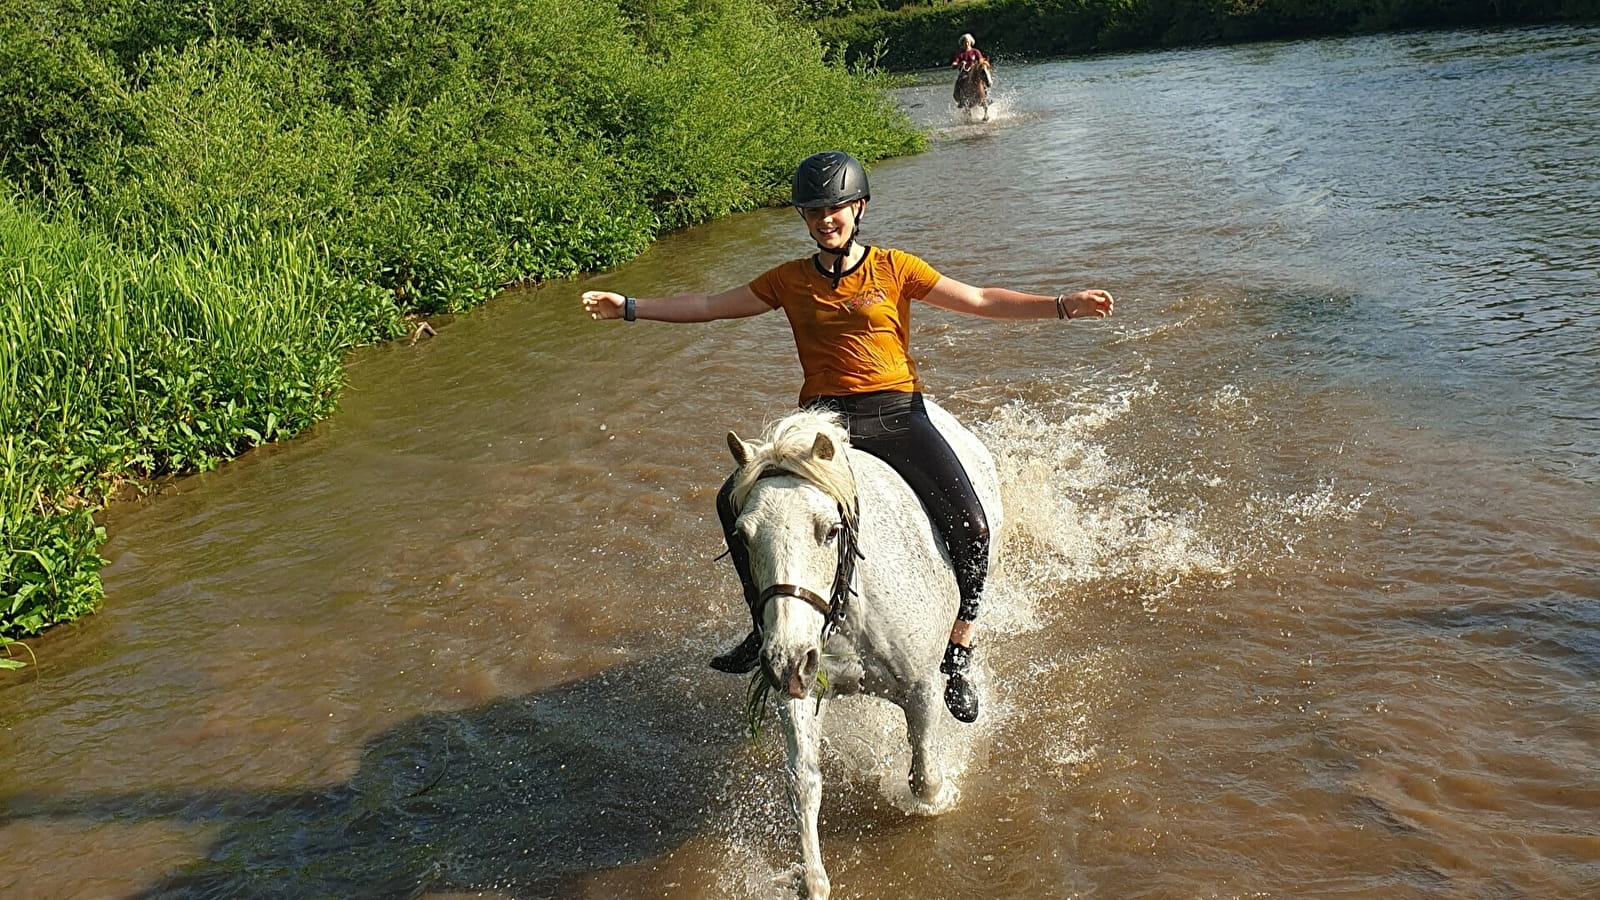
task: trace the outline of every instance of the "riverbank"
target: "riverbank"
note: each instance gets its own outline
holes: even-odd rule
[[[662,234],[782,198],[792,162],[821,146],[843,147],[868,160],[919,151],[923,138],[883,96],[878,79],[828,63],[813,31],[778,18],[761,0],[717,0],[688,9],[640,9],[608,0],[447,0],[420,4],[238,2],[223,11],[161,0],[87,13],[73,3],[42,2],[0,23],[0,257],[6,276],[0,348],[0,667],[18,665],[27,653],[5,644],[93,611],[101,601],[98,511],[120,484],[208,469],[254,446],[295,435],[336,408],[348,349],[404,334],[405,315],[457,312],[482,302],[504,285],[602,270],[634,256]]]

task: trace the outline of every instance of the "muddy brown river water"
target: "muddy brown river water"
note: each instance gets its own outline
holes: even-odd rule
[[[921,307],[912,342],[931,393],[987,440],[1002,469],[1010,522],[982,622],[986,717],[948,740],[962,802],[940,818],[907,817],[895,800],[906,765],[896,718],[868,700],[836,704],[826,756],[822,839],[837,898],[1587,898],[1600,894],[1600,30],[1556,28],[1394,35],[1001,66],[992,122],[963,124],[941,79],[897,92],[935,136],[929,153],[875,166],[867,240],[913,251],[962,281],[1047,290],[1101,285],[1118,295],[1118,317],[1102,322],[987,323]],[[307,434],[110,512],[104,611],[33,643],[41,665],[0,678],[0,896],[12,898],[214,897],[765,898],[789,896],[795,849],[776,734],[742,734],[743,682],[704,667],[746,624],[712,511],[729,427],[749,435],[792,405],[799,372],[780,316],[698,326],[587,322],[576,295],[593,286],[651,294],[731,286],[809,247],[791,211],[753,212],[672,236],[616,272],[505,296],[440,328],[434,340],[355,353],[342,411]]]

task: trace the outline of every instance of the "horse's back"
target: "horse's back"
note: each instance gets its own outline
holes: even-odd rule
[[[992,84],[992,68],[986,59],[962,69],[958,74],[954,90],[954,96],[957,102],[963,106],[987,103],[987,94]]]
[[[866,692],[894,696],[899,683],[911,684],[937,674],[937,659],[943,651],[959,606],[959,591],[948,553],[919,497],[889,464],[859,448],[851,448],[849,455],[860,501],[862,559],[857,570],[863,604],[873,609],[872,615],[853,620],[864,632],[838,640],[858,642],[853,648],[835,647],[835,658],[856,660],[852,666],[834,666],[838,693]],[[990,568],[995,567],[1002,514],[998,475],[993,457],[979,438],[933,401],[924,399],[929,417],[957,455],[983,507],[990,532]],[[862,646],[873,646],[873,652],[863,652]]]

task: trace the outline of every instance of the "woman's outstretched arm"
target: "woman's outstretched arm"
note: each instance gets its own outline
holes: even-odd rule
[[[755,296],[747,284],[715,294],[686,294],[664,297],[636,297],[608,291],[587,291],[580,297],[585,311],[594,320],[627,318],[631,302],[632,318],[681,323],[702,322],[751,316],[770,311],[771,307]]]
[[[1107,291],[1094,289],[1059,295],[1043,295],[1026,293],[1002,288],[977,288],[941,275],[924,300],[937,307],[993,319],[1017,319],[1105,317],[1114,314],[1114,300]]]

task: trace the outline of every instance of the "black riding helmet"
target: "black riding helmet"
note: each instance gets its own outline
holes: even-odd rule
[[[824,151],[808,157],[801,162],[794,174],[792,182],[792,205],[800,209],[839,206],[870,197],[867,175],[861,163],[849,154],[839,151]]]
[[[808,157],[800,163],[793,177],[791,200],[793,206],[800,210],[842,206],[860,200],[871,200],[866,173],[859,161],[849,154],[839,151],[824,151]],[[817,249],[835,257],[830,275],[836,289],[844,274],[843,265],[851,245],[855,243],[860,223],[859,213],[842,250],[831,250],[819,244]]]

